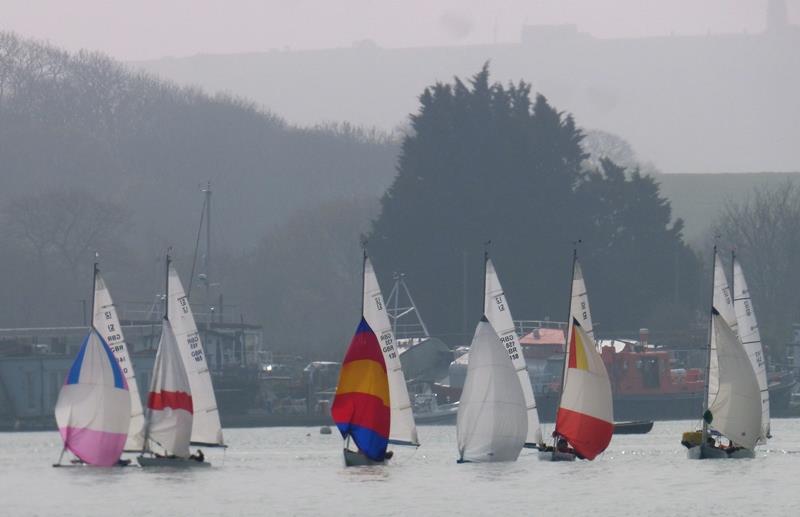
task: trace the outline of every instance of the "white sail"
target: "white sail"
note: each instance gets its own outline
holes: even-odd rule
[[[145,429],[147,450],[167,455],[173,455],[188,459],[190,440],[192,434],[193,404],[190,383],[173,329],[168,320],[164,319],[162,323],[162,332],[156,356],[148,398],[148,410]]]
[[[413,445],[419,445],[418,436],[406,383],[393,334],[382,294],[371,261],[365,256],[364,267],[363,316],[378,338],[381,346],[387,370],[389,381],[391,413],[390,441],[394,443]]]
[[[513,366],[497,334],[485,317],[477,326],[469,351],[470,357],[457,415],[457,441],[460,460],[472,462],[515,461],[524,445],[528,431],[528,420],[524,396]]]
[[[712,330],[711,341],[717,354],[719,370],[719,389],[713,402],[709,407],[712,417],[711,426],[735,443],[748,449],[753,449],[761,436],[761,418],[762,410],[759,384],[747,353],[740,340],[722,316],[715,311],[712,317]]]
[[[576,320],[586,335],[590,337],[594,344],[593,326],[587,291],[581,267],[578,261],[574,260],[574,265],[570,306],[570,313],[567,328],[566,344],[571,343],[573,328],[572,322]],[[562,388],[566,380],[566,375],[562,380]]]
[[[114,355],[127,382],[131,400],[131,417],[127,440],[125,444],[125,450],[141,450],[143,445],[144,415],[142,404],[133,366],[115,307],[106,284],[98,271],[95,275],[94,308],[93,325],[103,337]]]
[[[765,360],[758,326],[748,287],[740,263],[734,258],[734,305],[738,327],[739,336],[751,362],[757,378],[761,395],[762,417],[762,430],[760,440],[765,442],[770,433],[770,418],[768,385]]]
[[[714,267],[713,305],[734,333],[738,334],[738,327],[730,289],[721,259],[715,250]],[[709,359],[708,376],[706,398],[707,406],[710,406],[713,402],[719,389],[719,369],[716,349],[716,345],[712,339]]]
[[[168,280],[169,304],[169,319],[185,364],[191,389],[194,408],[194,415],[191,442],[208,445],[224,445],[220,419],[206,356],[189,302],[179,277],[174,267],[170,264]]]
[[[526,443],[533,444],[539,444],[543,442],[542,433],[534,394],[527,368],[526,362],[513,321],[509,306],[492,261],[487,257],[485,267],[485,302],[484,313],[490,323],[497,333],[509,356],[519,379],[525,401],[527,414],[527,433]]]

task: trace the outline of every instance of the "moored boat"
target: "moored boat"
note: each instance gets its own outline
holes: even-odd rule
[[[651,419],[647,421],[640,421],[618,422],[614,422],[614,434],[647,434],[652,430],[654,423]]]

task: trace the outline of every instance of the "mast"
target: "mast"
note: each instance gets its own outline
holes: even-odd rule
[[[705,393],[703,411],[702,417],[703,423],[701,438],[701,446],[706,442],[708,434],[708,424],[705,415],[708,410],[709,402],[708,397],[711,354],[711,342],[713,330],[714,300],[715,280],[716,268],[717,246],[715,241],[712,259],[711,296],[711,306],[709,319],[709,323],[707,347],[707,360],[705,376]]]
[[[573,242],[573,250],[572,271],[570,285],[570,292],[568,300],[569,303],[566,334],[564,339],[566,339],[564,352],[564,356],[562,368],[562,384],[559,396],[559,402],[557,408],[557,412],[561,405],[566,378],[567,362],[567,356],[569,349],[569,344],[570,330],[572,327],[571,313],[572,305],[572,299],[575,274],[575,269],[577,261],[577,245],[582,242],[580,239]]]
[[[166,254],[165,265],[165,284],[164,307],[164,320],[169,320],[168,316],[169,300],[169,273],[171,262],[171,258],[170,253],[173,248],[169,247]],[[144,437],[141,454],[145,453],[147,449],[147,443],[149,438],[150,414],[150,408],[146,405],[144,409],[144,417],[145,421],[144,430]],[[163,323],[162,325],[162,333],[164,330]]]
[[[487,266],[489,258],[489,251],[491,244],[491,240],[487,240],[489,241],[484,242],[484,264],[483,287],[483,295],[482,299],[483,301],[481,310],[481,314],[485,316],[486,308],[486,280]]]
[[[204,267],[206,276],[206,304],[209,305],[211,304],[210,292],[211,282],[210,268],[211,264],[210,258],[211,254],[211,196],[212,194],[210,182],[209,180],[204,191],[205,195],[206,227],[206,251],[204,263]]]
[[[94,322],[95,307],[96,289],[96,283],[97,277],[99,270],[97,259],[97,253],[95,253],[95,261],[93,265],[92,295],[91,308],[91,314],[90,312],[91,319],[90,329],[96,330]]]
[[[170,254],[171,250],[171,246],[167,251],[165,263],[165,294],[164,317],[165,320],[169,320],[168,314],[169,300],[169,274],[170,272],[171,258]]]
[[[205,279],[206,287],[206,295],[207,301],[210,301],[209,295],[210,287],[209,273],[210,261],[210,244],[211,240],[210,225],[210,221],[211,213],[210,209],[211,201],[211,185],[209,180],[205,186],[201,186],[201,190],[205,195],[198,228],[197,232],[189,284],[186,292],[187,298],[190,298],[191,292],[195,279],[195,273],[202,232],[205,222],[206,234],[206,254],[204,258]]]
[[[361,301],[361,311],[362,319],[364,316],[364,308],[365,286],[365,272],[367,257],[368,257],[366,248],[367,244],[366,239],[362,239],[361,243],[362,249],[362,278]]]

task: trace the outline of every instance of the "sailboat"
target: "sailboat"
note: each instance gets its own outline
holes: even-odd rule
[[[469,351],[469,361],[457,416],[457,440],[459,456],[458,463],[516,461],[526,441],[529,419],[523,390],[516,374],[516,367],[509,358],[507,347],[484,315],[477,327]]]
[[[706,382],[706,392],[702,431],[698,433],[684,433],[682,444],[688,448],[687,457],[692,459],[754,458],[754,448],[762,436],[762,397],[757,376],[747,351],[738,335],[738,325],[734,310],[734,301],[715,245],[712,280],[713,290],[709,329],[708,354]],[[731,442],[728,447],[718,447],[711,431],[716,431]]]
[[[107,286],[99,271],[97,264],[95,264],[94,273],[93,326],[103,337],[111,350],[119,365],[121,371],[126,380],[131,400],[130,424],[127,440],[125,444],[125,451],[140,451],[143,445],[144,421],[144,414],[133,364],[130,357],[128,347],[120,323],[116,309]]]
[[[614,428],[612,392],[608,374],[595,342],[587,292],[576,249],[573,253],[573,265],[566,351],[564,361],[561,397],[557,411],[554,434],[555,442],[553,447],[539,453],[540,459],[555,461],[573,461],[577,458],[592,460],[606,449],[611,440]]]
[[[189,302],[178,274],[170,260],[168,266],[168,318],[178,344],[178,348],[185,364],[193,401],[194,413],[191,438],[191,444],[211,447],[225,447],[223,439],[222,429],[211,377],[203,346]]]
[[[512,363],[521,387],[525,402],[527,417],[527,436],[525,442],[525,448],[539,448],[544,446],[541,428],[535,399],[526,363],[506,297],[493,263],[487,251],[484,258],[485,272],[484,299],[484,313],[490,324],[496,331]]]
[[[118,464],[127,439],[131,417],[131,397],[126,379],[113,353],[93,324],[83,342],[60,391],[55,408],[55,416],[64,445],[56,466],[60,466],[65,451],[69,450],[78,458],[77,462],[95,466],[113,466]]]
[[[169,288],[172,269],[170,258],[167,254],[167,294],[165,298],[165,313],[162,322],[162,332],[156,355],[147,404],[142,452],[137,460],[142,467],[161,466],[182,467],[209,466],[201,454],[191,455],[189,450],[195,410],[190,381],[174,328],[169,317],[170,313],[171,298]]]
[[[377,336],[363,317],[362,317],[344,358],[331,411],[332,417],[345,440],[344,457],[346,466],[383,464],[387,458],[387,450],[391,420],[389,382],[387,369]],[[351,449],[351,441],[356,450]]]
[[[742,267],[735,254],[732,252],[733,282],[733,300],[740,338],[745,349],[746,349],[757,378],[761,395],[762,419],[762,428],[759,443],[764,444],[770,436],[770,416],[768,382],[766,372],[766,364],[759,330],[754,309]]]
[[[363,254],[362,273],[362,320],[348,350],[348,355],[355,345],[358,350],[368,345],[361,345],[362,341],[371,343],[373,335],[380,351],[388,385],[388,397],[383,398],[383,391],[374,392],[374,384],[365,385],[366,381],[359,381],[361,374],[347,373],[357,368],[347,368],[343,364],[332,409],[332,416],[346,442],[345,461],[347,465],[382,463],[386,458],[384,454],[372,454],[362,448],[363,443],[354,433],[354,426],[360,426],[354,418],[365,410],[372,418],[381,418],[382,409],[364,401],[360,394],[370,397],[380,396],[381,400],[389,405],[389,423],[386,427],[388,444],[419,446],[418,435],[406,384],[382,294],[371,262],[365,250]],[[354,451],[347,448],[352,441],[358,449]],[[379,436],[383,427],[373,429]],[[381,381],[377,378],[369,383]],[[357,365],[365,364],[356,360]]]

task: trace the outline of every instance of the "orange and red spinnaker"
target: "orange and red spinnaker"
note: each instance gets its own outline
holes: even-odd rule
[[[388,443],[390,427],[390,401],[388,377],[382,351],[377,337],[366,321],[362,318],[345,356],[331,410],[332,417],[343,437],[351,437],[361,452],[374,461],[383,461]]]
[[[561,402],[556,418],[556,433],[568,440],[575,450],[583,457],[591,460],[604,451],[610,442],[613,432],[613,407],[610,383],[605,367],[592,339],[584,332],[578,321],[574,319],[568,351],[566,378]]]

